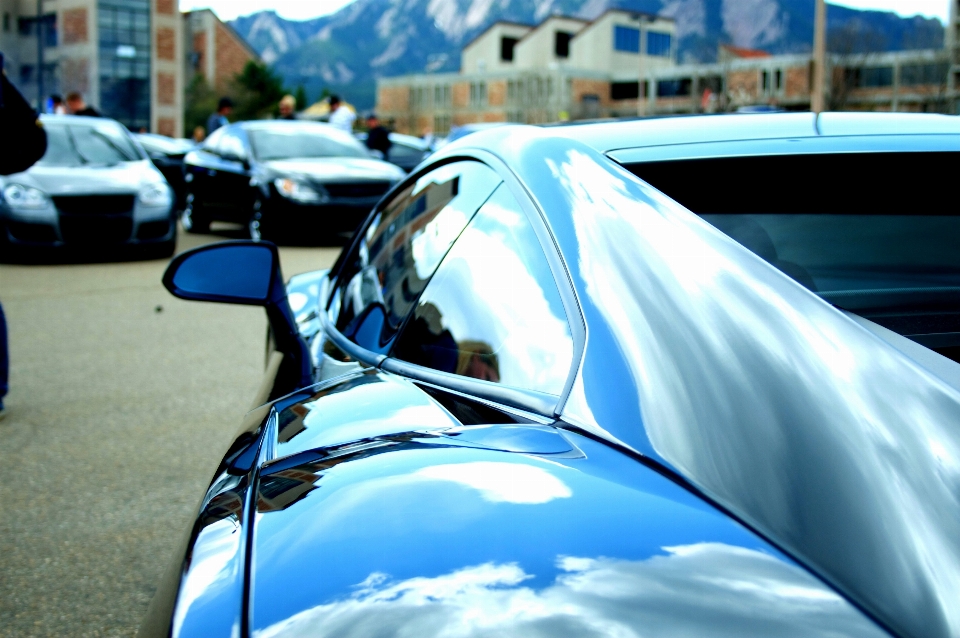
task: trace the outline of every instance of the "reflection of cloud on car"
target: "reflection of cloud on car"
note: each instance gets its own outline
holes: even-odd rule
[[[151,163],[140,147],[120,124],[109,119],[66,116],[42,116],[42,122],[47,133],[48,145],[45,155],[32,167],[24,172],[0,178],[0,243],[22,251],[49,248],[64,248],[99,251],[119,246],[136,247],[143,255],[168,256],[173,253],[176,239],[176,227],[173,215],[174,195],[163,176]]]

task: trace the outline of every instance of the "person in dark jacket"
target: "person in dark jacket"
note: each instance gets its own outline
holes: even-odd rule
[[[287,94],[281,99],[278,105],[279,119],[286,120],[296,120],[295,109],[296,111],[296,98],[292,95]]]
[[[67,113],[78,116],[101,117],[101,114],[94,108],[86,104],[82,94],[79,92],[72,92],[67,95],[66,99]]]
[[[25,171],[44,155],[47,148],[47,140],[45,132],[36,112],[30,106],[16,88],[8,79],[4,71],[4,57],[0,52],[0,138],[4,143],[4,151],[0,158],[0,175],[8,175]],[[5,416],[4,399],[8,391],[9,358],[8,353],[7,326],[2,306],[0,304],[0,420]],[[6,229],[0,226],[0,244],[6,240]]]
[[[366,120],[368,131],[366,144],[369,149],[381,152],[385,161],[388,161],[390,148],[392,144],[389,138],[389,130],[381,124],[375,113],[368,113]]]
[[[219,101],[217,111],[208,117],[206,135],[208,136],[218,129],[229,124],[228,116],[231,114],[234,105],[232,100],[227,97],[222,97]]]

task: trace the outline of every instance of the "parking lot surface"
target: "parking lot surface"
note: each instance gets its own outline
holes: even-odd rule
[[[10,332],[11,390],[5,402],[9,412],[0,427],[0,636],[133,636],[177,543],[187,530],[199,499],[260,383],[266,319],[260,308],[184,302],[169,295],[160,284],[166,260],[48,265],[0,265],[0,293]],[[281,248],[284,276],[331,266],[341,248]],[[181,235],[180,250],[224,237]]]

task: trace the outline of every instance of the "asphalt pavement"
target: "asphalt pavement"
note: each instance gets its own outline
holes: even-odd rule
[[[11,360],[11,390],[5,402],[9,413],[0,423],[0,636],[134,636],[163,572],[172,561],[174,548],[189,526],[200,498],[258,388],[264,359],[265,315],[260,308],[188,302],[172,298],[159,283],[167,260],[47,265],[0,265],[0,297],[8,320]],[[331,266],[341,248],[284,247],[280,251],[285,276]],[[180,250],[225,237],[181,235]]]

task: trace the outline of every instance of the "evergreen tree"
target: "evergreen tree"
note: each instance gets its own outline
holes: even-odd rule
[[[280,100],[285,94],[282,77],[266,65],[248,61],[242,72],[236,75],[232,84],[235,95],[235,106],[232,119],[237,120],[263,119],[276,113],[277,106]]]

